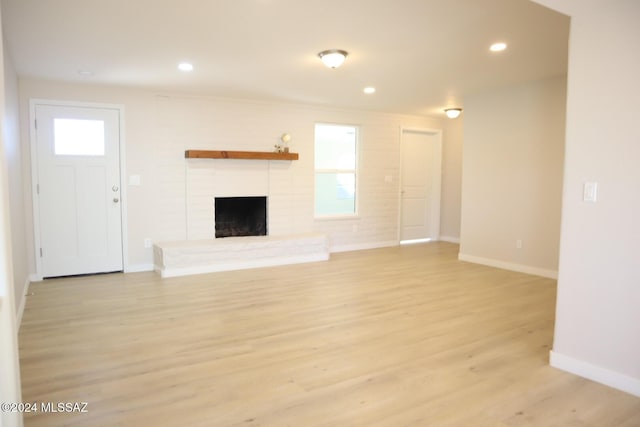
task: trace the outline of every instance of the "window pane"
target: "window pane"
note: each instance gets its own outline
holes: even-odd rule
[[[355,214],[355,173],[324,173],[318,172],[316,175],[316,214],[321,215],[334,215]]]
[[[104,121],[96,120],[64,119],[54,119],[54,153],[57,155],[72,155],[101,156],[105,156],[105,146]]]
[[[352,126],[332,125],[320,125],[316,125],[315,142],[315,169],[348,169],[355,170],[356,166],[356,128]]]

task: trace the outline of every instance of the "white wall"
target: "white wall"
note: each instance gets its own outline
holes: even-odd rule
[[[20,87],[23,139],[23,146],[28,153],[28,103],[30,98],[39,98],[121,104],[125,106],[126,128],[126,156],[125,181],[132,175],[140,175],[142,186],[127,186],[129,270],[151,269],[152,251],[143,247],[144,237],[157,241],[211,238],[213,234],[213,196],[240,192],[269,195],[269,231],[273,235],[315,231],[328,233],[332,251],[384,246],[398,243],[398,192],[400,127],[443,129],[444,119],[331,109],[318,107],[160,94],[134,89],[68,84],[21,78]],[[359,218],[346,220],[313,220],[313,152],[314,126],[316,122],[353,124],[361,127],[361,150],[359,184]],[[284,131],[292,135],[291,150],[300,154],[300,161],[184,160],[184,149],[217,149],[271,151]],[[444,136],[444,144],[460,145],[460,135],[452,133],[451,142]],[[456,200],[455,177],[446,197]],[[393,183],[385,182],[385,175],[393,176]],[[447,206],[456,215],[454,202]],[[453,166],[451,174],[459,173]]]
[[[20,140],[19,117],[18,80],[11,60],[9,52],[5,52],[4,73],[5,81],[5,106],[3,128],[3,132],[9,184],[9,201],[12,243],[14,286],[15,290],[16,308],[19,324],[25,302],[25,293],[29,280],[29,272],[27,260],[27,248],[26,227],[24,219],[24,193],[23,164],[28,159],[23,158]]]
[[[541,2],[571,15],[571,32],[570,36],[565,167],[560,261],[555,338],[551,361],[552,365],[627,391],[640,396],[640,192],[637,187],[640,182],[640,128],[638,124],[640,117],[640,24],[640,3],[636,0],[584,1],[545,0]],[[599,182],[598,200],[595,204],[582,202],[583,183],[587,181]]]
[[[462,178],[463,143],[464,114],[457,119],[446,120],[443,135],[442,181],[441,212],[441,230],[440,228],[441,239],[453,242],[460,242],[461,202]]]
[[[3,42],[0,38],[0,131],[0,195],[0,363],[0,403],[21,402],[20,377],[18,354],[15,295],[12,249],[12,225],[10,215],[12,177],[13,165],[10,167],[8,163],[15,148],[15,142],[11,137],[11,133],[8,129],[12,120],[11,113],[5,107],[5,100],[10,99],[12,82],[8,80],[8,91],[5,87],[5,62],[10,63],[10,57],[4,55]],[[22,418],[20,414],[0,411],[0,426],[22,426]],[[6,68],[11,68],[9,63]],[[0,24],[0,35],[2,33]]]
[[[465,100],[464,140],[460,259],[550,277],[557,276],[560,230],[566,96],[566,78],[558,77],[469,96]],[[519,239],[523,247],[516,247]]]

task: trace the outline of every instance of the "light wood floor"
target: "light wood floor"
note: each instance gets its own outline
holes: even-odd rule
[[[434,243],[412,246],[336,254],[328,262],[222,273],[163,280],[153,273],[123,274],[48,281],[32,284],[20,333],[23,402],[88,402],[88,414],[26,414],[25,426],[454,426],[477,427],[500,426],[640,426],[640,399],[547,366],[552,340],[556,290],[554,281],[457,261],[457,244]]]

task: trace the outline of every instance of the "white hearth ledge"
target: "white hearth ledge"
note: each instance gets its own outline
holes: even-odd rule
[[[164,278],[188,275],[293,264],[320,261],[325,261],[329,259],[329,252],[327,236],[323,234],[306,234],[279,236],[264,236],[234,237],[191,241],[161,242],[154,244],[154,270]]]

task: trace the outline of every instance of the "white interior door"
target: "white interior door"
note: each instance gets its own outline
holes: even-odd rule
[[[424,131],[402,130],[401,157],[401,211],[400,238],[401,242],[427,240],[437,240],[439,236],[440,223],[441,147],[441,133],[437,131]]]
[[[53,277],[119,271],[123,270],[120,161],[120,126],[118,109],[35,104],[35,112],[37,171],[37,211],[39,223],[41,277]]]

